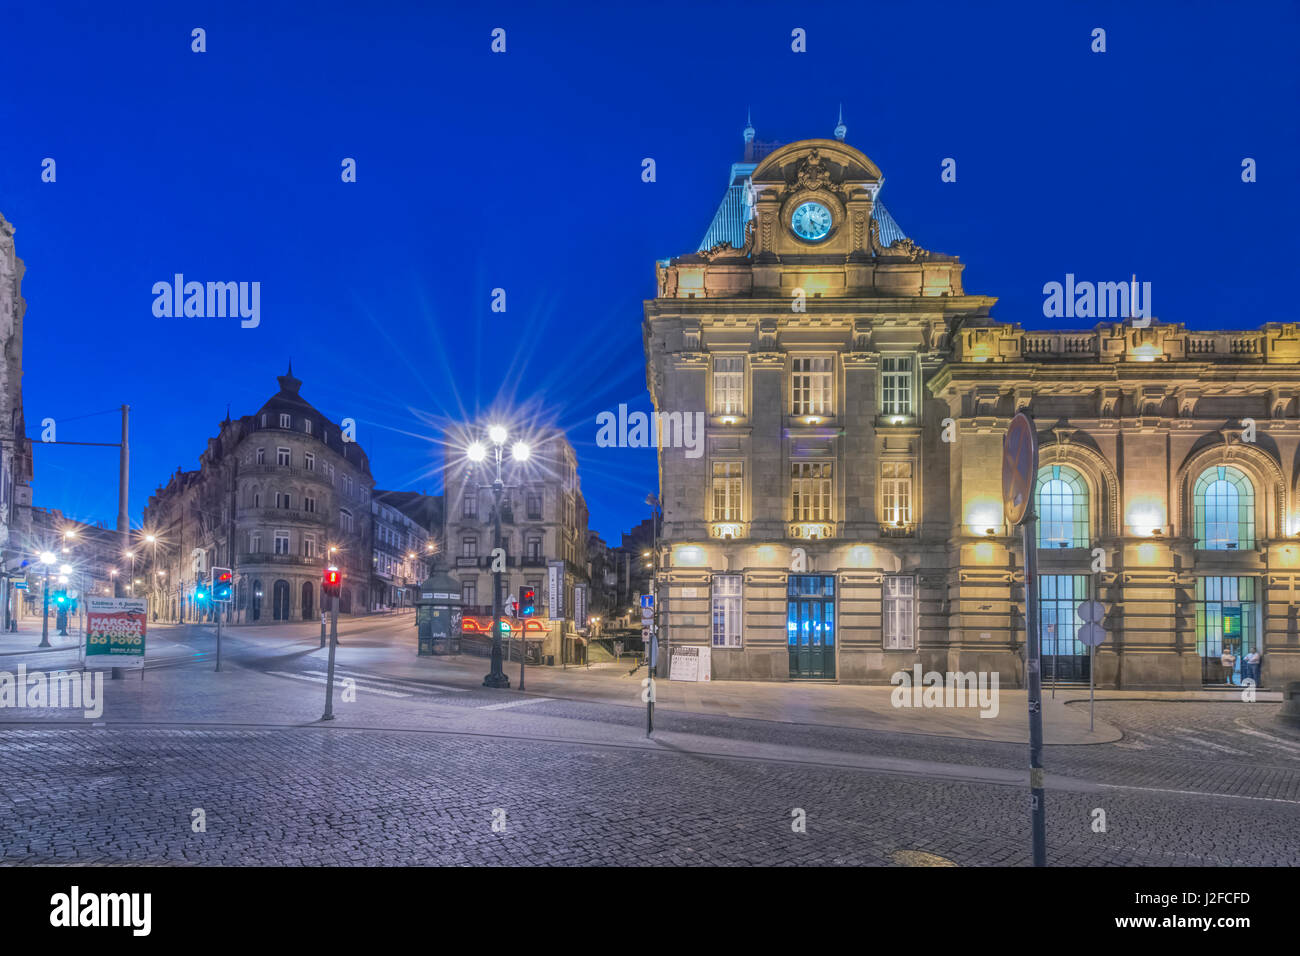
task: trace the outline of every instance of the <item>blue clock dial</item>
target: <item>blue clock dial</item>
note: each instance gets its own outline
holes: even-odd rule
[[[797,236],[808,241],[818,241],[823,239],[829,234],[832,224],[831,212],[821,203],[810,201],[801,204],[794,210],[791,221],[791,228]]]

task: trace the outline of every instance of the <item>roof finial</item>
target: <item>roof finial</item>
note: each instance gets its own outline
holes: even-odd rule
[[[847,129],[843,121],[842,102],[839,107],[839,117],[837,125],[834,130],[834,135],[837,140],[844,141],[846,135]]]
[[[751,109],[747,107],[747,124],[743,132],[744,142],[748,144],[753,142],[755,135],[755,130],[752,124],[752,113]]]
[[[291,356],[288,361],[288,371],[287,373],[288,377],[293,377]]]

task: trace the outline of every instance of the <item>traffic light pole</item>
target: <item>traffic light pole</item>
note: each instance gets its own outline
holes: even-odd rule
[[[42,590],[43,598],[42,639],[39,647],[43,648],[47,648],[51,646],[48,637],[49,586],[49,565],[46,563]]]
[[[219,608],[216,618],[216,660],[215,671],[220,673],[221,669],[221,613]]]
[[[332,703],[332,692],[335,669],[335,659],[337,640],[337,626],[339,606],[339,594],[333,594],[330,631],[331,640],[329,646],[327,672],[326,702],[325,711],[322,720],[333,720]]]

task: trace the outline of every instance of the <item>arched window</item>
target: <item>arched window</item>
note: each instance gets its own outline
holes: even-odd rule
[[[1089,546],[1089,511],[1088,488],[1079,472],[1069,466],[1049,465],[1039,469],[1035,499],[1038,528],[1038,546],[1044,548],[1085,548]]]
[[[1254,520],[1254,491],[1250,479],[1239,469],[1229,466],[1217,466],[1206,469],[1196,480],[1194,488],[1194,521],[1197,549],[1214,550],[1232,550],[1249,549],[1255,547]]]

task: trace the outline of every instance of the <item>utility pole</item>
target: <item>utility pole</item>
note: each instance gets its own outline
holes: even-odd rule
[[[121,552],[125,553],[129,548],[129,519],[128,506],[129,484],[129,405],[123,404],[121,408],[121,440],[119,452],[119,505],[117,521],[117,530],[120,536]],[[110,680],[118,680],[123,678],[122,668],[113,667],[110,672]],[[116,587],[113,596],[118,597],[123,596]]]

